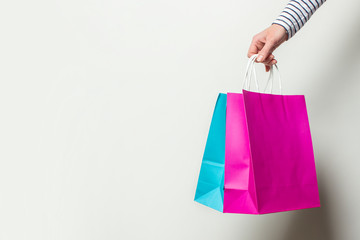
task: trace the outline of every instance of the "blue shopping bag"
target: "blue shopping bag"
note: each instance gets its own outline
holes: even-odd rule
[[[203,157],[198,182],[195,197],[195,201],[221,212],[223,211],[224,185],[225,150],[225,141],[226,119],[226,112],[227,94],[220,93],[218,96],[213,115],[207,140]]]

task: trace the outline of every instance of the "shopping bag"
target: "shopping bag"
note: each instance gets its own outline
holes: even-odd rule
[[[224,174],[225,152],[225,134],[226,112],[226,94],[219,93],[213,115],[207,140],[203,157],[197,186],[195,196],[195,201],[219,211],[223,211]]]
[[[270,94],[249,91],[251,80],[251,72],[255,73],[254,66],[256,55],[249,60],[245,78],[243,93],[227,93],[225,147],[225,156],[223,204],[222,212],[233,213],[262,214],[308,208],[319,207],[320,205],[314,158],[310,130],[304,95],[292,95]],[[271,89],[274,80],[273,75],[273,68],[270,69]],[[255,86],[259,89],[257,81],[255,75]]]

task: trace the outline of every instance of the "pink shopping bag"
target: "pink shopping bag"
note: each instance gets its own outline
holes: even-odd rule
[[[304,95],[282,95],[261,93],[244,90],[242,94],[236,93],[227,93],[225,158],[224,203],[223,211],[230,213],[262,214],[308,208],[320,207],[320,203],[312,143]],[[249,61],[246,77],[249,85],[251,80],[251,73],[256,56],[255,54]],[[273,77],[272,68],[270,76]]]

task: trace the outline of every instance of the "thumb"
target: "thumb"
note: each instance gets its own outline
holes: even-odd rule
[[[266,41],[265,45],[264,46],[258,54],[259,54],[259,55],[256,60],[259,62],[263,62],[266,58],[267,59],[274,49],[274,45],[272,41]]]

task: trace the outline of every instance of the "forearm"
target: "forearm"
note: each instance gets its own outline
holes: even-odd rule
[[[288,35],[288,39],[295,35],[296,32],[300,30],[315,12],[326,0],[291,0],[284,9],[279,16],[272,24],[277,24],[282,26],[286,30]]]

